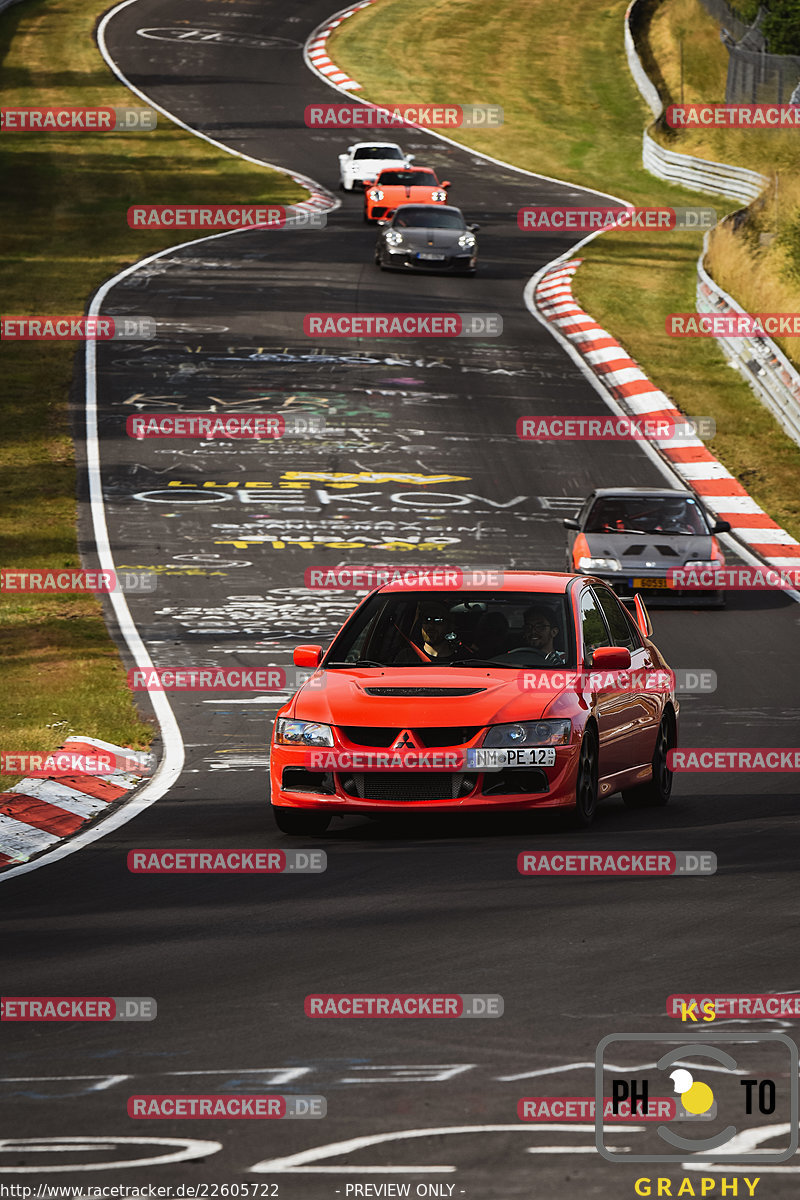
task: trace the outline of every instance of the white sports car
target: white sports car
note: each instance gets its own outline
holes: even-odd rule
[[[346,191],[352,191],[356,186],[363,187],[365,180],[374,180],[384,168],[396,168],[409,166],[416,156],[405,154],[399,145],[395,143],[364,142],[351,145],[345,153],[339,154],[340,188]]]

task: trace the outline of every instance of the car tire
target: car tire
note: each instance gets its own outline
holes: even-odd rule
[[[668,766],[668,751],[674,747],[675,740],[673,722],[666,713],[662,718],[657,735],[652,762],[653,777],[646,783],[622,791],[624,804],[631,808],[662,807],[668,803],[672,791],[673,773]]]
[[[313,836],[325,832],[330,825],[331,815],[323,812],[271,805],[272,814],[279,830],[284,834],[300,836]]]
[[[599,772],[599,748],[597,736],[593,728],[587,728],[581,744],[576,781],[576,803],[572,813],[572,824],[579,828],[588,828],[594,819],[598,802]]]

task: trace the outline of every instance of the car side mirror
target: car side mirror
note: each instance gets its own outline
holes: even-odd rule
[[[386,226],[390,223],[389,220],[381,218],[377,221],[377,225],[380,227]]]
[[[580,531],[580,523],[576,518],[570,517],[563,518],[563,527],[572,530]]]
[[[293,661],[295,666],[316,669],[319,665],[323,655],[322,647],[318,645],[299,645],[294,648],[293,653]]]
[[[450,181],[441,181],[443,182],[439,185],[443,189],[447,189],[452,187],[452,185]]]
[[[365,187],[371,187],[377,182],[377,178],[365,178],[363,182]]]
[[[416,156],[414,154],[410,154],[405,156],[407,160],[409,163],[415,161]]]
[[[606,670],[622,670],[629,669],[631,665],[631,657],[630,650],[626,647],[608,646],[594,648],[591,656],[592,660],[590,665],[593,669]]]
[[[712,533],[716,534],[719,533],[727,533],[731,531],[731,526],[729,522],[725,520],[721,521],[717,520],[712,528]]]
[[[472,223],[467,225],[467,230],[471,232],[476,232],[480,229],[480,225],[476,223]]]
[[[355,149],[355,145],[352,145],[348,146],[347,151],[349,153],[353,153]]]

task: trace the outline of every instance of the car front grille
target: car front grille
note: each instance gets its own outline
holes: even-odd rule
[[[419,744],[425,748],[461,746],[473,740],[482,727],[436,727],[412,728],[411,732]],[[351,744],[368,747],[384,748],[392,746],[403,731],[401,727],[342,727],[341,732]]]
[[[477,775],[460,773],[432,771],[427,773],[419,772],[372,772],[354,773],[339,776],[340,787],[348,794],[361,799],[405,803],[460,799],[472,792],[477,784]]]

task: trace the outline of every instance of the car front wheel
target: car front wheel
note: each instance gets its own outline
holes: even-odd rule
[[[595,815],[598,801],[599,755],[597,736],[590,727],[585,734],[581,745],[576,784],[576,803],[572,814],[573,824],[580,828],[586,828],[591,825]]]
[[[278,828],[282,833],[299,836],[313,836],[325,832],[329,826],[332,817],[324,812],[271,805],[272,813]]]

